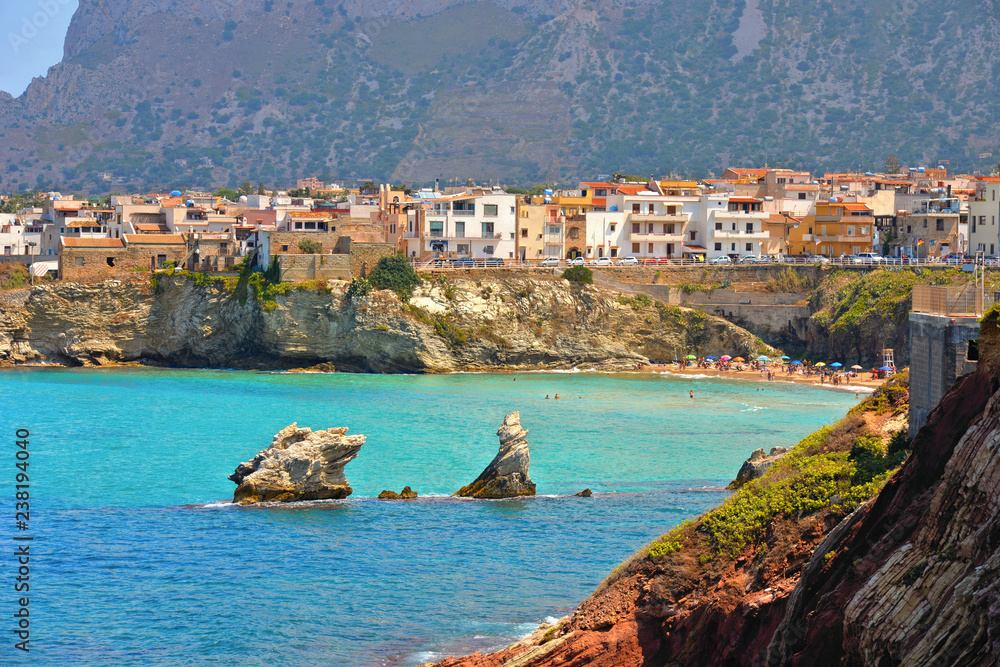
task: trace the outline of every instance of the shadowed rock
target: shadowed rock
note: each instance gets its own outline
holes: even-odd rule
[[[742,466],[735,480],[729,484],[728,488],[733,489],[737,489],[752,480],[760,477],[776,462],[785,456],[788,450],[783,447],[773,447],[766,456],[762,447],[755,450]]]
[[[592,491],[588,488],[587,488],[582,491],[574,495],[578,497],[591,497],[592,495]]]
[[[347,498],[353,491],[344,474],[344,466],[357,456],[366,439],[364,435],[346,436],[347,427],[313,431],[308,428],[300,428],[294,423],[275,435],[270,447],[258,453],[254,459],[240,464],[229,478],[238,485],[234,493],[234,502],[245,504],[274,501],[288,501]]]
[[[410,486],[405,486],[399,493],[389,490],[384,490],[379,493],[378,499],[386,499],[390,500],[403,499],[410,499],[417,498],[418,496],[417,492],[413,491]]]
[[[518,411],[507,415],[497,432],[500,440],[500,447],[497,455],[475,481],[456,492],[455,496],[479,498],[504,498],[535,495],[536,485],[529,479],[529,447],[526,439],[527,431],[521,428]]]

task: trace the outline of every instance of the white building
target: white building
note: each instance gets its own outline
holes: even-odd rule
[[[429,200],[429,206],[411,212],[407,231],[404,236],[407,243],[407,255],[421,259],[446,256],[459,257],[513,259],[515,255],[516,213],[516,195],[503,193],[481,194],[464,193]]]
[[[670,195],[658,194],[645,188],[634,194],[616,193],[606,198],[608,212],[621,212],[625,216],[622,228],[624,234],[621,238],[622,256],[633,256],[641,259],[655,257],[682,258],[688,246],[698,244],[697,220],[701,212],[700,196],[693,194],[686,195],[674,194]]]
[[[719,194],[714,194],[703,197],[702,229],[698,230],[701,237],[704,241],[709,259],[725,255],[736,258],[745,255],[760,256],[769,239],[769,233],[764,224],[770,214],[763,209],[764,200],[760,198]],[[698,237],[689,232],[690,237],[688,244],[697,244]]]
[[[972,253],[983,251],[986,257],[997,257],[1000,252],[1000,177],[981,177],[977,186],[975,197],[968,199],[968,242],[967,252]]]

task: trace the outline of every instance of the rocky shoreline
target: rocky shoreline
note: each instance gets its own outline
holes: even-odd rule
[[[23,304],[0,304],[0,364],[59,363],[74,367],[141,364],[162,366],[275,370],[308,369],[385,373],[530,370],[589,368],[604,371],[631,371],[652,358],[672,358],[675,354],[698,353],[772,354],[776,351],[742,328],[695,310],[656,303],[550,277],[499,276],[425,280],[406,304],[390,291],[375,291],[365,297],[347,298],[345,282],[293,285],[266,300],[252,296],[241,300],[227,284],[160,273],[155,286],[145,277],[91,284],[60,283],[35,287]]]

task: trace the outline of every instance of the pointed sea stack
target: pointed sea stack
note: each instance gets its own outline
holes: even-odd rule
[[[507,415],[497,432],[500,440],[500,447],[497,455],[475,481],[456,492],[454,496],[490,499],[524,496],[535,496],[537,486],[529,479],[529,447],[526,439],[527,431],[521,428],[518,411]]]
[[[300,428],[294,423],[275,435],[269,448],[258,453],[254,459],[240,464],[229,478],[238,485],[234,493],[234,502],[241,504],[347,498],[353,491],[344,474],[344,466],[357,456],[366,439],[364,435],[346,436],[347,427],[313,431],[308,428]]]

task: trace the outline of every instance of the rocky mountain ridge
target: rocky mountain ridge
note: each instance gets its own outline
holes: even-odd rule
[[[903,4],[890,13],[858,0],[835,3],[813,0],[791,5],[775,0],[658,1],[626,0],[594,4],[579,0],[423,0],[403,1],[271,0],[82,0],[67,34],[64,59],[17,98],[0,94],[0,190],[34,187],[97,191],[171,185],[209,188],[249,178],[280,186],[304,176],[428,182],[433,179],[572,182],[615,171],[703,176],[731,165],[768,163],[817,170],[877,167],[894,150],[905,165],[949,160],[952,171],[968,171],[992,161],[979,154],[1000,153],[998,122],[988,111],[996,96],[1000,54],[990,47],[1000,36],[997,8],[974,0],[959,0],[944,8],[928,0]]]

